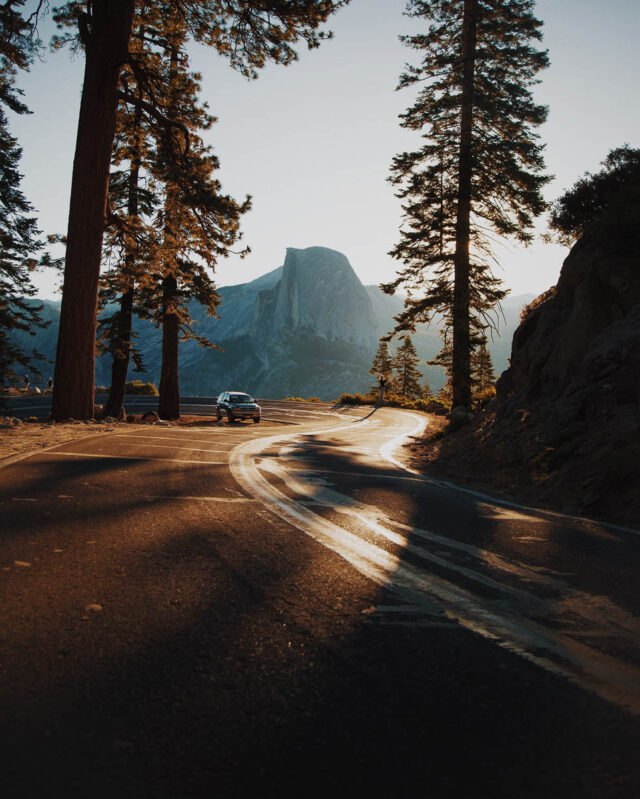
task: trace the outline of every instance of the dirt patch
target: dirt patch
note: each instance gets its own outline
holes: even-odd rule
[[[0,466],[7,459],[11,459],[16,456],[73,441],[97,434],[106,433],[114,429],[116,425],[105,425],[77,422],[62,423],[44,422],[26,422],[16,425],[8,425],[0,418]]]
[[[282,426],[277,422],[263,420],[257,425],[252,422],[234,422],[231,426],[225,421],[218,422],[214,416],[198,416],[186,415],[175,421],[151,423],[141,421],[141,415],[136,415],[131,422],[124,422],[78,421],[58,423],[40,420],[19,421],[11,417],[0,417],[0,466],[18,456],[95,435],[109,432],[116,429],[123,430],[131,426],[187,427],[231,427],[235,428],[246,427],[256,428]]]

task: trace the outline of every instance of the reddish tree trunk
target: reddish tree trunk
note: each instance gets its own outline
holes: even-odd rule
[[[85,36],[86,61],[72,178],[65,270],[56,361],[52,416],[57,422],[67,417],[86,419],[93,417],[95,361],[95,344],[98,285],[110,162],[116,123],[118,82],[121,68],[127,56],[134,9],[134,0],[94,0],[89,28]]]
[[[133,297],[134,292],[133,287],[123,293],[120,300],[120,307],[117,325],[117,342],[112,364],[110,393],[105,408],[104,415],[119,418],[123,413],[126,380],[129,364],[131,341]]]
[[[180,415],[179,377],[179,322],[178,315],[174,312],[177,289],[177,281],[173,275],[169,275],[163,279],[162,356],[161,376],[159,390],[159,402],[158,413],[162,419],[177,419]]]
[[[105,409],[105,416],[119,417],[124,414],[124,404],[126,380],[130,358],[134,291],[134,280],[132,276],[136,257],[134,243],[129,240],[125,260],[125,272],[130,286],[123,294],[120,300],[120,309],[117,323],[115,351],[113,355],[111,384],[109,396]],[[140,167],[140,135],[138,127],[134,135],[133,151],[128,180],[128,216],[138,217],[138,187]],[[134,124],[140,127],[142,115],[140,111],[136,111]]]
[[[453,407],[462,406],[471,408],[470,341],[470,229],[472,174],[472,138],[474,78],[476,50],[478,6],[477,0],[464,0],[462,58],[463,68],[458,187],[456,233],[456,246],[454,260],[454,271],[455,275],[452,320],[453,333],[452,376]]]

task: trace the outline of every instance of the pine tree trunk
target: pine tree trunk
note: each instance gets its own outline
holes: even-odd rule
[[[134,8],[134,0],[95,0],[92,7],[90,29],[85,35],[86,61],[72,178],[65,270],[56,360],[52,415],[59,422],[65,418],[87,419],[93,417],[97,304],[98,284],[111,153],[115,131],[119,74],[127,55]]]
[[[174,273],[175,265],[175,207],[177,195],[175,185],[168,181],[166,189],[165,208],[165,244],[168,254],[162,286],[162,358],[158,413],[162,419],[177,419],[180,415],[179,380],[179,320],[176,312],[177,298],[177,279]],[[169,111],[170,115],[177,102],[174,78],[177,73],[178,57],[178,49],[173,42],[170,46],[170,60],[169,81],[171,88]]]
[[[125,273],[130,284],[121,297],[112,367],[110,392],[104,415],[118,418],[124,414],[125,387],[130,358],[134,291],[134,280],[132,276],[136,258],[135,243],[130,240],[126,243],[127,251],[125,257]],[[138,199],[138,187],[141,157],[140,152],[141,147],[139,126],[142,120],[141,110],[136,110],[134,121],[136,128],[132,150],[131,165],[128,177],[128,188],[127,212],[129,217],[137,217],[139,208]]]
[[[159,406],[158,413],[162,419],[178,419],[180,415],[178,344],[179,346],[179,322],[177,314],[173,312],[177,290],[177,280],[173,275],[169,275],[163,279],[162,351],[162,357],[161,376],[159,390]]]
[[[115,351],[112,364],[110,393],[105,408],[104,415],[119,418],[123,412],[126,380],[129,363],[131,341],[132,319],[133,299],[134,291],[132,287],[123,293],[120,299],[120,308],[118,316]]]
[[[453,407],[462,406],[471,408],[470,341],[470,232],[472,165],[472,138],[474,78],[477,30],[478,0],[465,0],[463,18],[462,60],[463,68],[458,179],[457,218],[456,222],[455,277],[452,316],[453,337],[452,374]]]

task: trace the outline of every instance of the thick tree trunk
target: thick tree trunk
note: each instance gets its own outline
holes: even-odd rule
[[[65,270],[56,361],[52,416],[58,421],[68,418],[87,419],[93,417],[95,360],[95,344],[98,284],[110,161],[116,123],[118,82],[121,68],[127,56],[135,0],[94,0],[90,21],[85,36],[86,61],[72,178]]]
[[[457,208],[454,293],[452,314],[453,332],[452,377],[453,407],[462,406],[471,408],[470,339],[470,232],[472,169],[472,139],[474,78],[477,34],[478,0],[465,0],[463,20],[462,59],[463,72]]]
[[[159,404],[158,413],[162,419],[178,419],[180,414],[179,377],[179,324],[178,315],[174,312],[177,289],[177,281],[173,275],[169,275],[163,279],[163,306],[162,327],[163,331],[162,344],[162,357],[161,376],[159,390]]]
[[[104,415],[119,418],[123,414],[126,378],[129,364],[131,341],[133,300],[134,291],[132,287],[121,295],[116,335],[117,337],[115,350],[112,364],[110,393],[105,408]]]

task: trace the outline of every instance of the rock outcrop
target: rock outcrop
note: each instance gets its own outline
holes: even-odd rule
[[[563,406],[563,419],[576,419],[590,415],[601,408],[601,403],[638,406],[640,399],[640,324],[640,249],[635,242],[603,239],[596,230],[580,239],[565,260],[557,286],[535,301],[514,334],[510,367],[502,376],[498,384],[498,399],[503,413],[519,403],[548,400],[556,401]]]
[[[479,435],[485,455],[496,464],[511,460],[512,473],[526,469],[536,488],[533,498],[551,502],[557,507],[640,527],[640,499],[637,488],[640,483],[640,230],[613,235],[611,230],[595,227],[577,242],[564,262],[557,286],[531,303],[513,337],[510,366],[499,379],[495,411]]]

